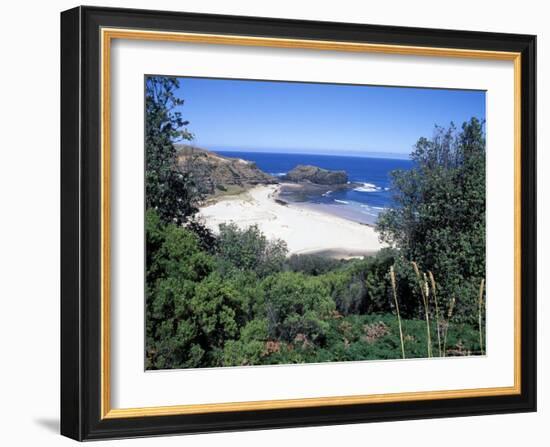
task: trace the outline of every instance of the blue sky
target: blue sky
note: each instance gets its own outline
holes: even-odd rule
[[[409,154],[414,143],[422,136],[432,137],[434,124],[446,126],[452,121],[459,125],[473,116],[485,119],[485,91],[477,91],[325,84],[194,78],[180,78],[180,87],[176,94],[186,101],[180,110],[184,119],[190,120],[189,129],[195,136],[194,144],[207,149],[347,155],[373,155],[396,154],[403,156]]]

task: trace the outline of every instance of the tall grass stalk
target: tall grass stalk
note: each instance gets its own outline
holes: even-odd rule
[[[451,320],[456,300],[454,296],[450,303],[449,308],[447,314],[447,318],[444,336],[443,345],[443,355],[445,358],[446,354],[446,350],[447,336],[450,324],[450,320]]]
[[[439,308],[436,290],[436,283],[433,275],[431,271],[429,271],[428,274],[431,283],[432,293],[434,298],[436,318],[436,324],[438,344],[439,356],[440,358],[442,355],[441,335],[440,326],[440,317]]]
[[[397,297],[396,282],[394,268],[392,265],[390,268],[390,275],[393,293],[394,301],[395,303],[397,316],[400,335],[401,348],[402,352],[402,358],[405,359],[404,339],[403,337],[402,324],[400,314],[398,301]]]
[[[480,345],[481,355],[484,355],[483,338],[482,317],[483,300],[484,284],[484,279],[482,279],[480,285],[479,291],[478,310],[479,329],[479,333]]]
[[[419,286],[421,294],[425,312],[426,325],[427,329],[427,344],[428,358],[432,357],[431,340],[430,327],[428,301],[428,296],[429,290],[427,282],[424,274],[424,280],[423,280],[416,262],[412,261],[412,264],[415,271]]]
[[[426,273],[423,272],[423,282],[425,298],[426,318],[427,327],[428,341],[428,353],[429,357],[433,357],[432,344],[431,333],[430,312],[429,307],[430,309],[430,290]]]

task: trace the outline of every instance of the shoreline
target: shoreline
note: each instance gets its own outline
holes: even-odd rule
[[[373,255],[385,245],[378,242],[378,235],[373,226],[353,221],[337,215],[307,206],[307,204],[286,202],[278,198],[279,185],[258,185],[238,195],[222,196],[200,208],[199,214],[204,220],[207,227],[217,233],[220,224],[233,222],[243,229],[255,224],[270,239],[277,238],[286,241],[290,254],[315,254],[342,259],[354,258]]]
[[[299,208],[303,208],[341,218],[367,226],[375,229],[375,224],[357,218],[358,216],[348,211],[344,205],[336,204],[328,204],[314,203],[307,201],[295,201],[289,200],[282,195],[283,190],[287,191],[292,189],[299,190],[303,187],[303,185],[291,183],[283,183],[278,184],[278,189],[275,193],[275,200],[289,206],[295,206]],[[334,212],[337,208],[340,212]]]

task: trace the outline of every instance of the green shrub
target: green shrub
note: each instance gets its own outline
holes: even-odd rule
[[[246,322],[247,304],[239,291],[223,280],[217,273],[214,273],[196,285],[194,296],[189,301],[190,306],[189,315],[195,326],[197,339],[206,354],[207,366],[223,366],[223,351],[226,342],[239,338],[240,330]]]
[[[316,276],[330,272],[346,265],[347,262],[343,260],[333,259],[325,256],[317,255],[298,255],[294,254],[287,259],[285,263],[285,269],[289,271],[304,273],[304,274]]]
[[[269,241],[256,225],[250,227],[246,229],[241,229],[236,225],[232,223],[220,225],[220,233],[217,240],[217,252],[221,259],[228,262],[238,269],[254,271],[260,276],[265,276],[282,270],[287,252],[287,247],[285,242],[277,239]]]
[[[231,340],[226,343],[224,349],[224,366],[257,365],[263,363],[263,358],[267,355],[266,346],[268,339],[268,328],[267,320],[263,319],[257,319],[251,321],[241,329],[239,340]]]
[[[265,296],[265,316],[268,322],[268,332],[271,339],[283,340],[288,343],[293,342],[298,338],[304,339],[304,343],[312,343],[316,345],[323,345],[328,328],[327,319],[335,307],[327,289],[320,279],[297,273],[285,272],[270,276],[262,281],[262,286]]]
[[[465,123],[459,133],[452,124],[448,129],[437,127],[432,139],[419,138],[411,155],[414,165],[413,169],[393,171],[392,179],[396,205],[379,216],[378,228],[384,240],[400,248],[405,259],[417,262],[423,271],[431,271],[439,280],[442,295],[458,299],[455,314],[459,320],[474,323],[477,315],[476,307],[479,284],[485,275],[485,135],[482,122],[474,118]]]
[[[337,311],[344,315],[386,312],[390,310],[390,293],[388,275],[389,269],[397,256],[396,251],[389,249],[384,249],[376,255],[352,262],[336,270],[331,271],[320,277],[327,288],[336,305]]]

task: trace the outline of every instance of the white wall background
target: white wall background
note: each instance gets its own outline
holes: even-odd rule
[[[27,1],[4,2],[2,9],[0,91],[0,313],[0,442],[5,445],[68,445],[73,441],[58,436],[59,390],[59,12],[79,4],[72,1],[58,0],[49,2]],[[487,2],[464,0],[457,2],[396,0],[389,2],[294,0],[261,1],[247,0],[155,0],[86,1],[97,5],[259,16],[504,32],[538,34],[538,160],[539,228],[543,229],[550,221],[547,199],[550,193],[550,177],[542,174],[550,168],[550,159],[545,150],[549,138],[545,125],[550,119],[550,100],[545,80],[548,76],[550,28],[548,24],[549,11],[544,2],[535,0]],[[511,446],[521,444],[541,446],[548,444],[550,416],[550,392],[545,382],[550,356],[545,350],[550,334],[550,325],[541,327],[546,308],[544,301],[550,286],[547,255],[542,252],[550,250],[550,239],[544,231],[539,232],[539,412],[535,414],[491,416],[269,431],[116,441],[108,445],[146,445],[233,446],[327,445],[348,444],[447,446],[484,445]]]

